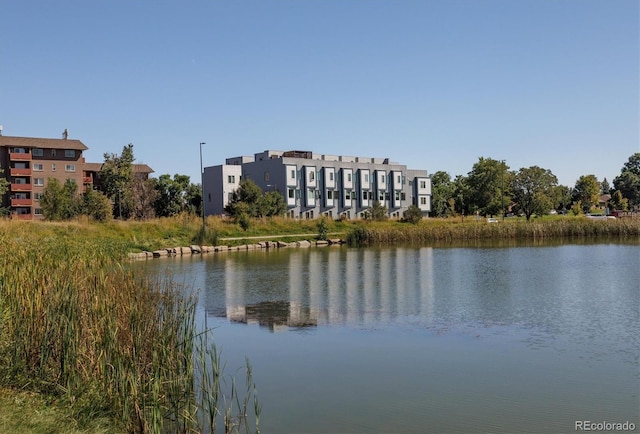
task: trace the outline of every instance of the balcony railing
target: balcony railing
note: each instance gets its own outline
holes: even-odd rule
[[[20,220],[31,220],[33,219],[33,215],[31,214],[20,214],[14,213],[16,214],[12,214],[12,218]]]
[[[83,183],[86,184],[93,184],[93,180],[92,176],[84,176],[83,179]]]
[[[12,183],[10,186],[10,191],[13,192],[28,192],[32,191],[32,184],[22,184]]]
[[[34,201],[30,198],[26,199],[22,198],[21,199],[17,199],[13,198],[15,199],[11,199],[11,207],[28,207],[32,206],[33,202]]]
[[[32,174],[32,169],[30,168],[10,168],[10,175],[13,176],[31,176]]]
[[[10,151],[9,156],[10,161],[31,161],[32,157],[31,153],[11,153]]]

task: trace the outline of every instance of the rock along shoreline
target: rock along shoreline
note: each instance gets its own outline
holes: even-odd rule
[[[292,242],[274,241],[264,241],[251,244],[246,244],[235,246],[217,245],[219,246],[194,245],[183,247],[179,247],[165,248],[153,251],[145,251],[137,253],[129,253],[128,258],[132,260],[143,260],[155,258],[180,256],[237,251],[257,250],[264,249],[273,249],[293,247],[307,248],[312,247],[339,246],[345,244],[345,240],[341,239],[331,239],[327,240],[313,240],[315,241],[305,240]]]

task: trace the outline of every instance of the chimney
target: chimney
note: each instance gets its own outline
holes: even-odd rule
[[[62,137],[65,141],[68,137],[68,131],[65,127],[65,129],[62,134]]]

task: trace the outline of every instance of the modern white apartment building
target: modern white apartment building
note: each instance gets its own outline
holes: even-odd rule
[[[376,200],[386,207],[391,218],[400,218],[410,205],[417,205],[425,214],[430,211],[431,199],[431,181],[426,170],[407,169],[406,165],[390,162],[388,158],[355,157],[318,154],[307,151],[282,151],[268,150],[254,155],[228,158],[225,165],[204,168],[204,198],[206,215],[223,214],[232,193],[239,185],[240,179],[250,179],[265,191],[278,191],[286,200],[288,217],[309,219],[325,216],[332,218],[361,218]]]

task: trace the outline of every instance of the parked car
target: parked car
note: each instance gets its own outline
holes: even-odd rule
[[[490,223],[498,223],[499,221],[498,219],[494,218],[487,218],[487,222]]]

